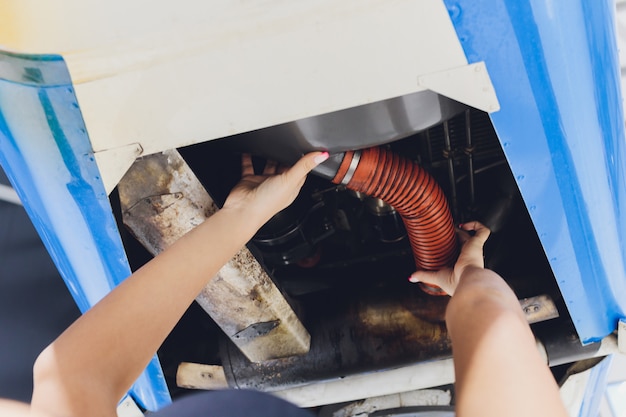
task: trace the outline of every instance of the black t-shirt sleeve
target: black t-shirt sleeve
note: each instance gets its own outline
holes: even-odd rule
[[[157,412],[147,414],[146,417],[269,417],[314,417],[313,414],[286,401],[265,393],[248,390],[220,390],[193,394],[176,401],[171,405]]]

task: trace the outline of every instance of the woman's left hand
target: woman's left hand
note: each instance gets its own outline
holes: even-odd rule
[[[242,177],[240,181],[233,189],[227,198],[223,208],[227,210],[246,210],[255,216],[260,216],[260,220],[264,223],[277,213],[286,207],[294,201],[305,181],[307,175],[310,171],[329,157],[328,152],[313,152],[302,157],[295,165],[281,173],[277,173],[277,164],[272,161],[268,161],[261,175],[255,175],[250,154],[242,154]]]
[[[459,237],[462,245],[460,254],[453,268],[444,268],[438,271],[419,271],[415,272],[409,277],[409,281],[415,283],[421,282],[437,286],[445,291],[448,295],[453,295],[465,270],[469,268],[484,269],[483,247],[491,232],[488,228],[478,221],[472,221],[459,226]]]

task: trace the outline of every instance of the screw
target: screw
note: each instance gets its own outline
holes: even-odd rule
[[[527,305],[524,309],[524,312],[527,314],[535,313],[539,311],[540,311],[540,306],[537,304],[532,304],[528,306]]]

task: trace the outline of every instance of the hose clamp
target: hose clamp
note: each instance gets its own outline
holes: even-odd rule
[[[341,182],[342,185],[348,185],[348,184],[351,180],[357,168],[360,161],[361,156],[361,152],[362,151],[358,150],[354,152],[350,164],[346,173]]]

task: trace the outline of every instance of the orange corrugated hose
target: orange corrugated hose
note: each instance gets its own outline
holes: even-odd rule
[[[412,161],[381,148],[370,148],[360,151],[360,159],[355,159],[355,153],[351,151],[346,153],[336,174],[332,181],[337,184],[344,182],[347,188],[381,199],[393,207],[402,217],[412,249],[417,269],[436,270],[452,265],[457,257],[458,249],[453,220],[445,195],[433,178],[422,168]],[[421,286],[426,292],[440,294],[442,290],[431,286]]]

